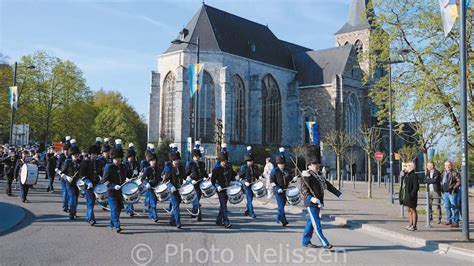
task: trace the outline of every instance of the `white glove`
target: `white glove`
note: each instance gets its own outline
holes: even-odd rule
[[[186,182],[190,182],[191,181],[191,177],[189,175],[186,179]]]
[[[68,182],[71,183],[73,180],[73,178],[69,176],[66,177]]]
[[[183,185],[187,183],[187,180],[183,180],[182,183]]]
[[[126,178],[126,182],[129,182],[131,180],[128,178]]]
[[[149,189],[151,187],[149,183],[148,182],[145,186],[146,189]]]
[[[91,183],[90,183],[87,185],[87,189],[92,189],[93,188],[93,184]]]
[[[116,190],[120,190],[121,187],[119,185],[115,185],[114,189]]]
[[[238,181],[240,180],[240,178],[237,174],[237,176],[235,176],[235,180]]]
[[[203,178],[203,181],[207,181],[209,179],[207,178]]]
[[[262,177],[264,176],[259,176],[258,178],[259,180],[264,178]]]
[[[291,182],[294,182],[292,183],[297,182],[298,176],[297,176],[293,177],[293,178]]]
[[[173,193],[177,190],[176,189],[173,185],[170,189],[170,192]]]
[[[277,185],[275,183],[271,183],[271,186],[274,187]]]
[[[283,193],[283,190],[281,188],[276,191],[280,194]]]
[[[313,204],[317,204],[320,203],[320,200],[314,197],[313,198],[312,196],[311,201]]]
[[[191,182],[194,186],[197,182],[196,180],[192,180]]]
[[[137,176],[138,175],[138,171],[136,170],[133,171],[133,176]]]
[[[249,182],[245,182],[245,186],[249,187],[250,185],[250,183]]]
[[[219,185],[217,185],[217,191],[220,192],[223,190],[221,186]]]
[[[343,199],[343,193],[341,193],[338,198],[341,199]]]

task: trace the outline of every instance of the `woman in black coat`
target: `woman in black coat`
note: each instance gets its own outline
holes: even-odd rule
[[[417,230],[417,215],[416,211],[417,203],[418,196],[419,184],[418,178],[415,173],[415,166],[413,162],[409,162],[404,165],[404,169],[402,171],[402,181],[400,189],[400,204],[402,204],[408,208],[409,224],[406,228],[407,230],[412,231]]]

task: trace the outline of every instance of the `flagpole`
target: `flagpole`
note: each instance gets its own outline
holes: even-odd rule
[[[461,112],[460,116],[461,128],[461,155],[462,153],[461,176],[462,216],[463,220],[462,225],[462,230],[465,240],[469,240],[469,218],[468,195],[468,153],[467,108],[467,75],[466,71],[467,63],[467,51],[466,28],[466,19],[467,5],[466,0],[461,0],[460,3],[460,43],[460,61],[461,79],[460,83],[461,87],[460,89],[461,95]]]

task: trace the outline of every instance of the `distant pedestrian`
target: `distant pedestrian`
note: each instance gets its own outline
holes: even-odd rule
[[[438,224],[440,224],[442,219],[441,206],[441,174],[436,168],[433,162],[428,162],[426,166],[427,172],[424,181],[428,186],[427,187],[429,195],[430,202],[429,203],[429,208],[430,220],[433,220],[432,209],[433,201],[438,205],[436,206],[438,217]]]
[[[271,162],[271,158],[269,157],[267,158],[266,159],[266,165],[265,163],[263,174],[262,174],[266,181],[267,197],[267,199],[271,199],[273,196],[273,187],[271,186],[270,175],[274,167],[273,163]]]
[[[402,176],[402,182],[400,188],[399,196],[400,200],[400,204],[402,204],[408,208],[409,224],[406,228],[409,231],[413,231],[417,230],[417,215],[416,211],[417,203],[418,196],[419,184],[418,178],[415,173],[415,166],[413,162],[409,162],[403,165],[404,167],[401,174]]]
[[[459,188],[461,184],[461,181],[459,173],[453,170],[453,165],[451,161],[446,161],[444,164],[445,170],[442,174],[442,178],[441,185],[443,193],[443,198],[444,206],[446,214],[446,221],[442,224],[448,225],[454,228],[459,228],[459,205],[458,198]]]

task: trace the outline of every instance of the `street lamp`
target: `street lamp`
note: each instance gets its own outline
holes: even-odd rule
[[[183,41],[183,39],[187,36],[189,32],[185,27],[180,33],[182,39],[174,39],[176,40],[171,41],[172,44],[176,44],[177,45],[185,43],[186,44],[195,45],[197,48],[197,64],[201,63],[200,62],[200,48],[199,37],[196,38],[196,42]],[[194,137],[196,141],[197,139],[197,133],[198,135],[197,128],[197,93],[193,94],[194,100]],[[189,119],[191,122],[192,118],[191,113],[190,111]],[[191,129],[189,132],[189,137],[192,137],[191,133]],[[190,155],[191,151],[189,151]]]
[[[10,145],[13,145],[13,133],[14,119],[15,109],[13,104],[11,104],[11,112],[10,131]],[[13,87],[17,86],[17,74],[18,64],[16,61],[14,64],[14,82]],[[35,69],[35,66],[33,65],[29,65],[27,66],[22,66],[25,67],[27,69]],[[17,101],[19,101],[19,93],[17,96]]]
[[[391,65],[402,63],[406,61],[410,51],[407,49],[401,49],[396,52],[401,56],[402,56],[402,60],[392,60],[384,61],[376,60],[376,64],[390,65],[389,70],[389,159],[390,169],[389,178],[391,183],[390,186],[390,200],[393,205],[394,203],[394,189],[393,166],[393,127],[392,114],[393,116],[392,107],[392,84],[391,86],[392,72]],[[373,54],[377,56],[381,54],[382,50],[373,50]]]

